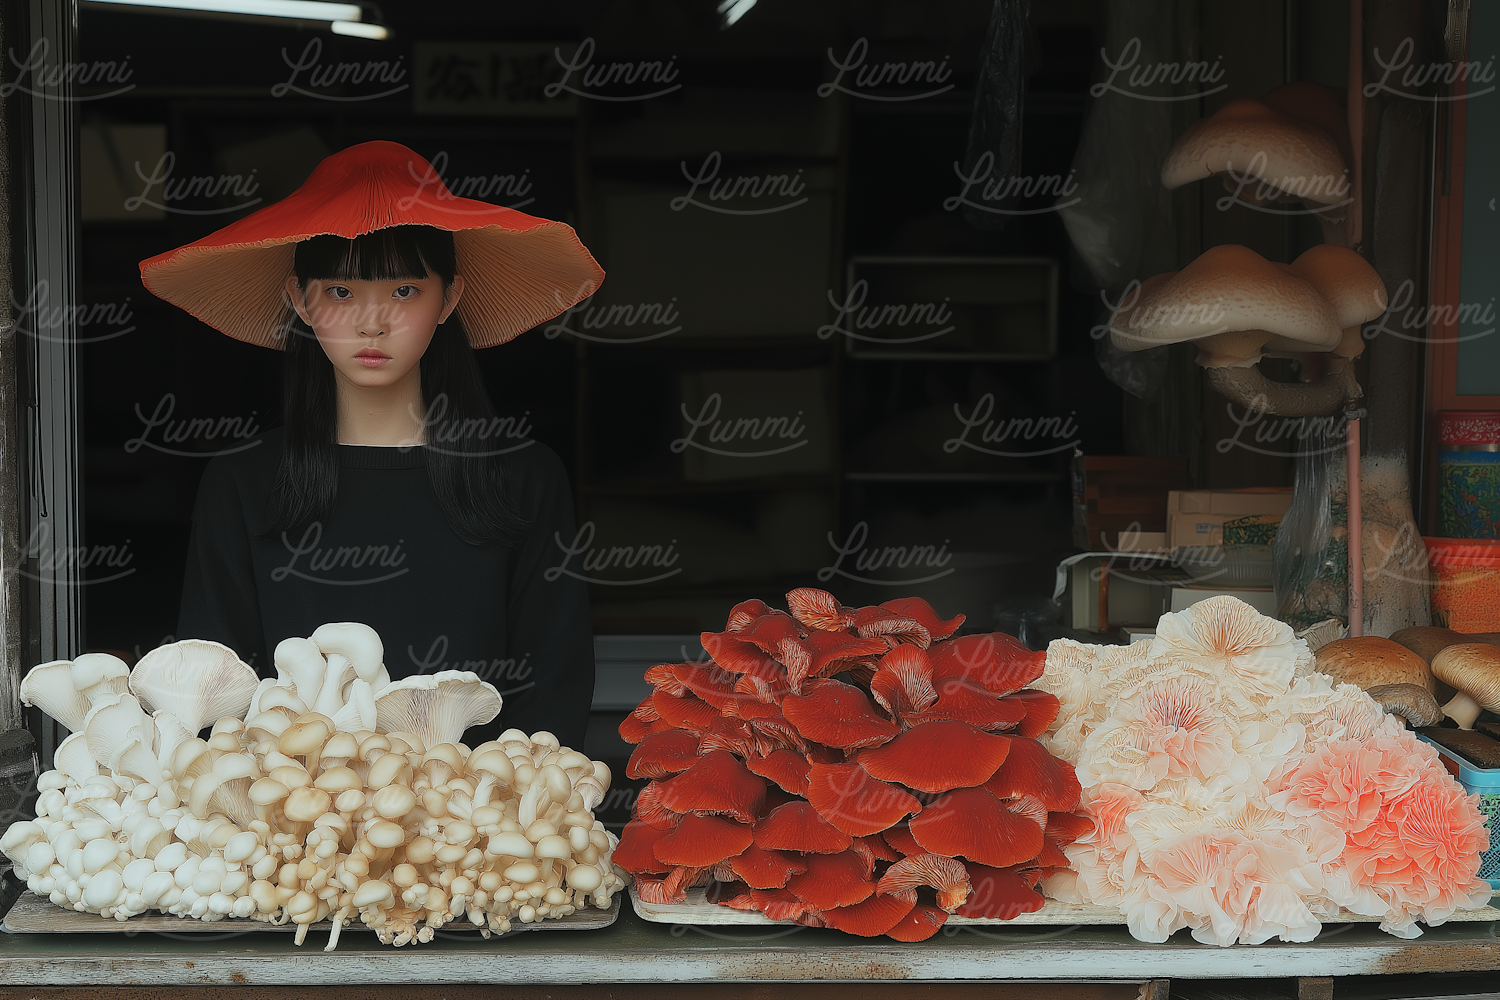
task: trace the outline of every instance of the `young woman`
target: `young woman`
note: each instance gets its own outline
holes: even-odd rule
[[[227,334],[284,351],[284,425],[209,463],[198,492],[177,634],[222,641],[268,677],[275,644],[331,621],[361,621],[380,632],[391,678],[447,669],[471,669],[502,691],[501,717],[470,739],[484,739],[509,727],[553,731],[565,745],[582,747],[593,684],[592,638],[585,585],[564,574],[546,572],[562,555],[555,540],[574,537],[574,519],[565,470],[549,448],[504,437],[475,362],[474,347],[495,345],[561,312],[595,289],[603,274],[569,227],[449,195],[424,160],[395,143],[366,143],[330,157],[295,194],[199,242],[141,264],[146,287]]]

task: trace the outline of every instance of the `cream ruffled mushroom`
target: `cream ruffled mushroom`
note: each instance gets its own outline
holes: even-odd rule
[[[375,695],[377,728],[388,733],[410,732],[418,736],[425,747],[460,742],[466,729],[489,722],[499,714],[503,699],[494,687],[471,672],[450,670],[411,676],[390,684]]]
[[[1152,661],[1165,658],[1195,662],[1211,673],[1230,674],[1245,691],[1262,701],[1285,693],[1290,687],[1296,666],[1305,650],[1305,643],[1296,638],[1290,625],[1260,614],[1244,602],[1230,596],[1216,596],[1197,603],[1182,612],[1165,614],[1160,618],[1150,651]]]
[[[189,733],[195,734],[221,717],[243,717],[259,682],[257,674],[228,647],[216,642],[188,639],[160,646],[143,655],[129,675],[129,688],[148,710],[166,712],[178,719]]]
[[[77,732],[83,728],[84,720],[92,707],[90,701],[72,683],[72,661],[60,660],[41,664],[29,670],[21,682],[19,693],[23,705],[38,708],[70,731]]]

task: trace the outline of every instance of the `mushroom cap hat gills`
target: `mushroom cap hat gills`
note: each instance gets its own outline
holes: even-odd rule
[[[148,290],[225,334],[259,346],[282,349],[288,309],[283,285],[293,272],[294,244],[318,235],[334,235],[349,239],[398,225],[426,225],[454,233],[457,270],[467,281],[456,311],[474,348],[496,346],[558,315],[595,292],[605,274],[568,225],[452,194],[426,159],[401,144],[382,140],[356,144],[325,159],[293,194],[188,245],[140,262],[142,282]]]
[[[1345,637],[1320,647],[1315,656],[1315,669],[1344,683],[1352,684],[1364,690],[1379,686],[1402,684],[1417,685],[1432,695],[1436,690],[1433,672],[1420,656],[1393,640],[1374,636]]]
[[[411,732],[421,738],[425,746],[460,742],[467,728],[487,723],[499,715],[504,700],[492,685],[479,679],[470,672],[446,670],[432,674],[414,675],[392,683],[381,689],[374,698],[379,732]]]
[[[1226,103],[1219,111],[1188,128],[1174,144],[1161,170],[1162,183],[1170,190],[1206,178],[1231,172],[1254,186],[1249,190],[1255,201],[1281,199],[1299,200],[1310,206],[1340,206],[1350,199],[1350,189],[1344,160],[1335,137],[1311,122],[1281,113],[1260,100],[1242,99]],[[1263,186],[1276,191],[1272,199],[1255,190]]]
[[[144,654],[129,675],[129,689],[148,710],[162,710],[173,716],[192,734],[226,716],[242,717],[248,708],[260,680],[254,669],[243,662],[233,650],[217,642],[188,639],[158,646]]]
[[[1213,367],[1255,363],[1263,345],[1274,338],[1295,342],[1308,351],[1327,351],[1339,346],[1343,335],[1336,311],[1308,281],[1243,246],[1228,244],[1211,247],[1182,270],[1155,276],[1124,297],[1110,320],[1111,341],[1123,351],[1143,350],[1180,342],[1206,341],[1200,363]]]
[[[1482,643],[1464,643],[1445,647],[1433,657],[1431,668],[1435,676],[1456,689],[1458,693],[1443,709],[1444,713],[1455,719],[1461,728],[1470,730],[1482,709],[1500,713],[1500,647]]]

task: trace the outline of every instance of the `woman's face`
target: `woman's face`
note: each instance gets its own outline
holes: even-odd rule
[[[357,386],[374,388],[397,384],[415,371],[438,326],[450,316],[463,291],[463,278],[457,275],[446,290],[440,277],[429,273],[425,278],[379,281],[310,279],[299,289],[295,275],[288,278],[287,289],[298,315],[312,330],[341,378]]]

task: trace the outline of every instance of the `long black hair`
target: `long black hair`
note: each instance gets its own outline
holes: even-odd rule
[[[449,525],[465,542],[514,544],[526,524],[507,490],[505,471],[484,429],[496,426],[496,415],[484,385],[474,352],[455,313],[437,329],[420,362],[420,385],[429,445],[424,450],[429,479]],[[291,310],[283,329],[285,352],[283,372],[284,451],[268,501],[268,534],[288,531],[328,517],[334,508],[339,484],[336,371],[313,332]],[[293,268],[302,289],[309,280],[386,281],[439,276],[447,289],[457,272],[453,233],[428,226],[408,225],[385,228],[353,239],[324,235],[297,243]]]

